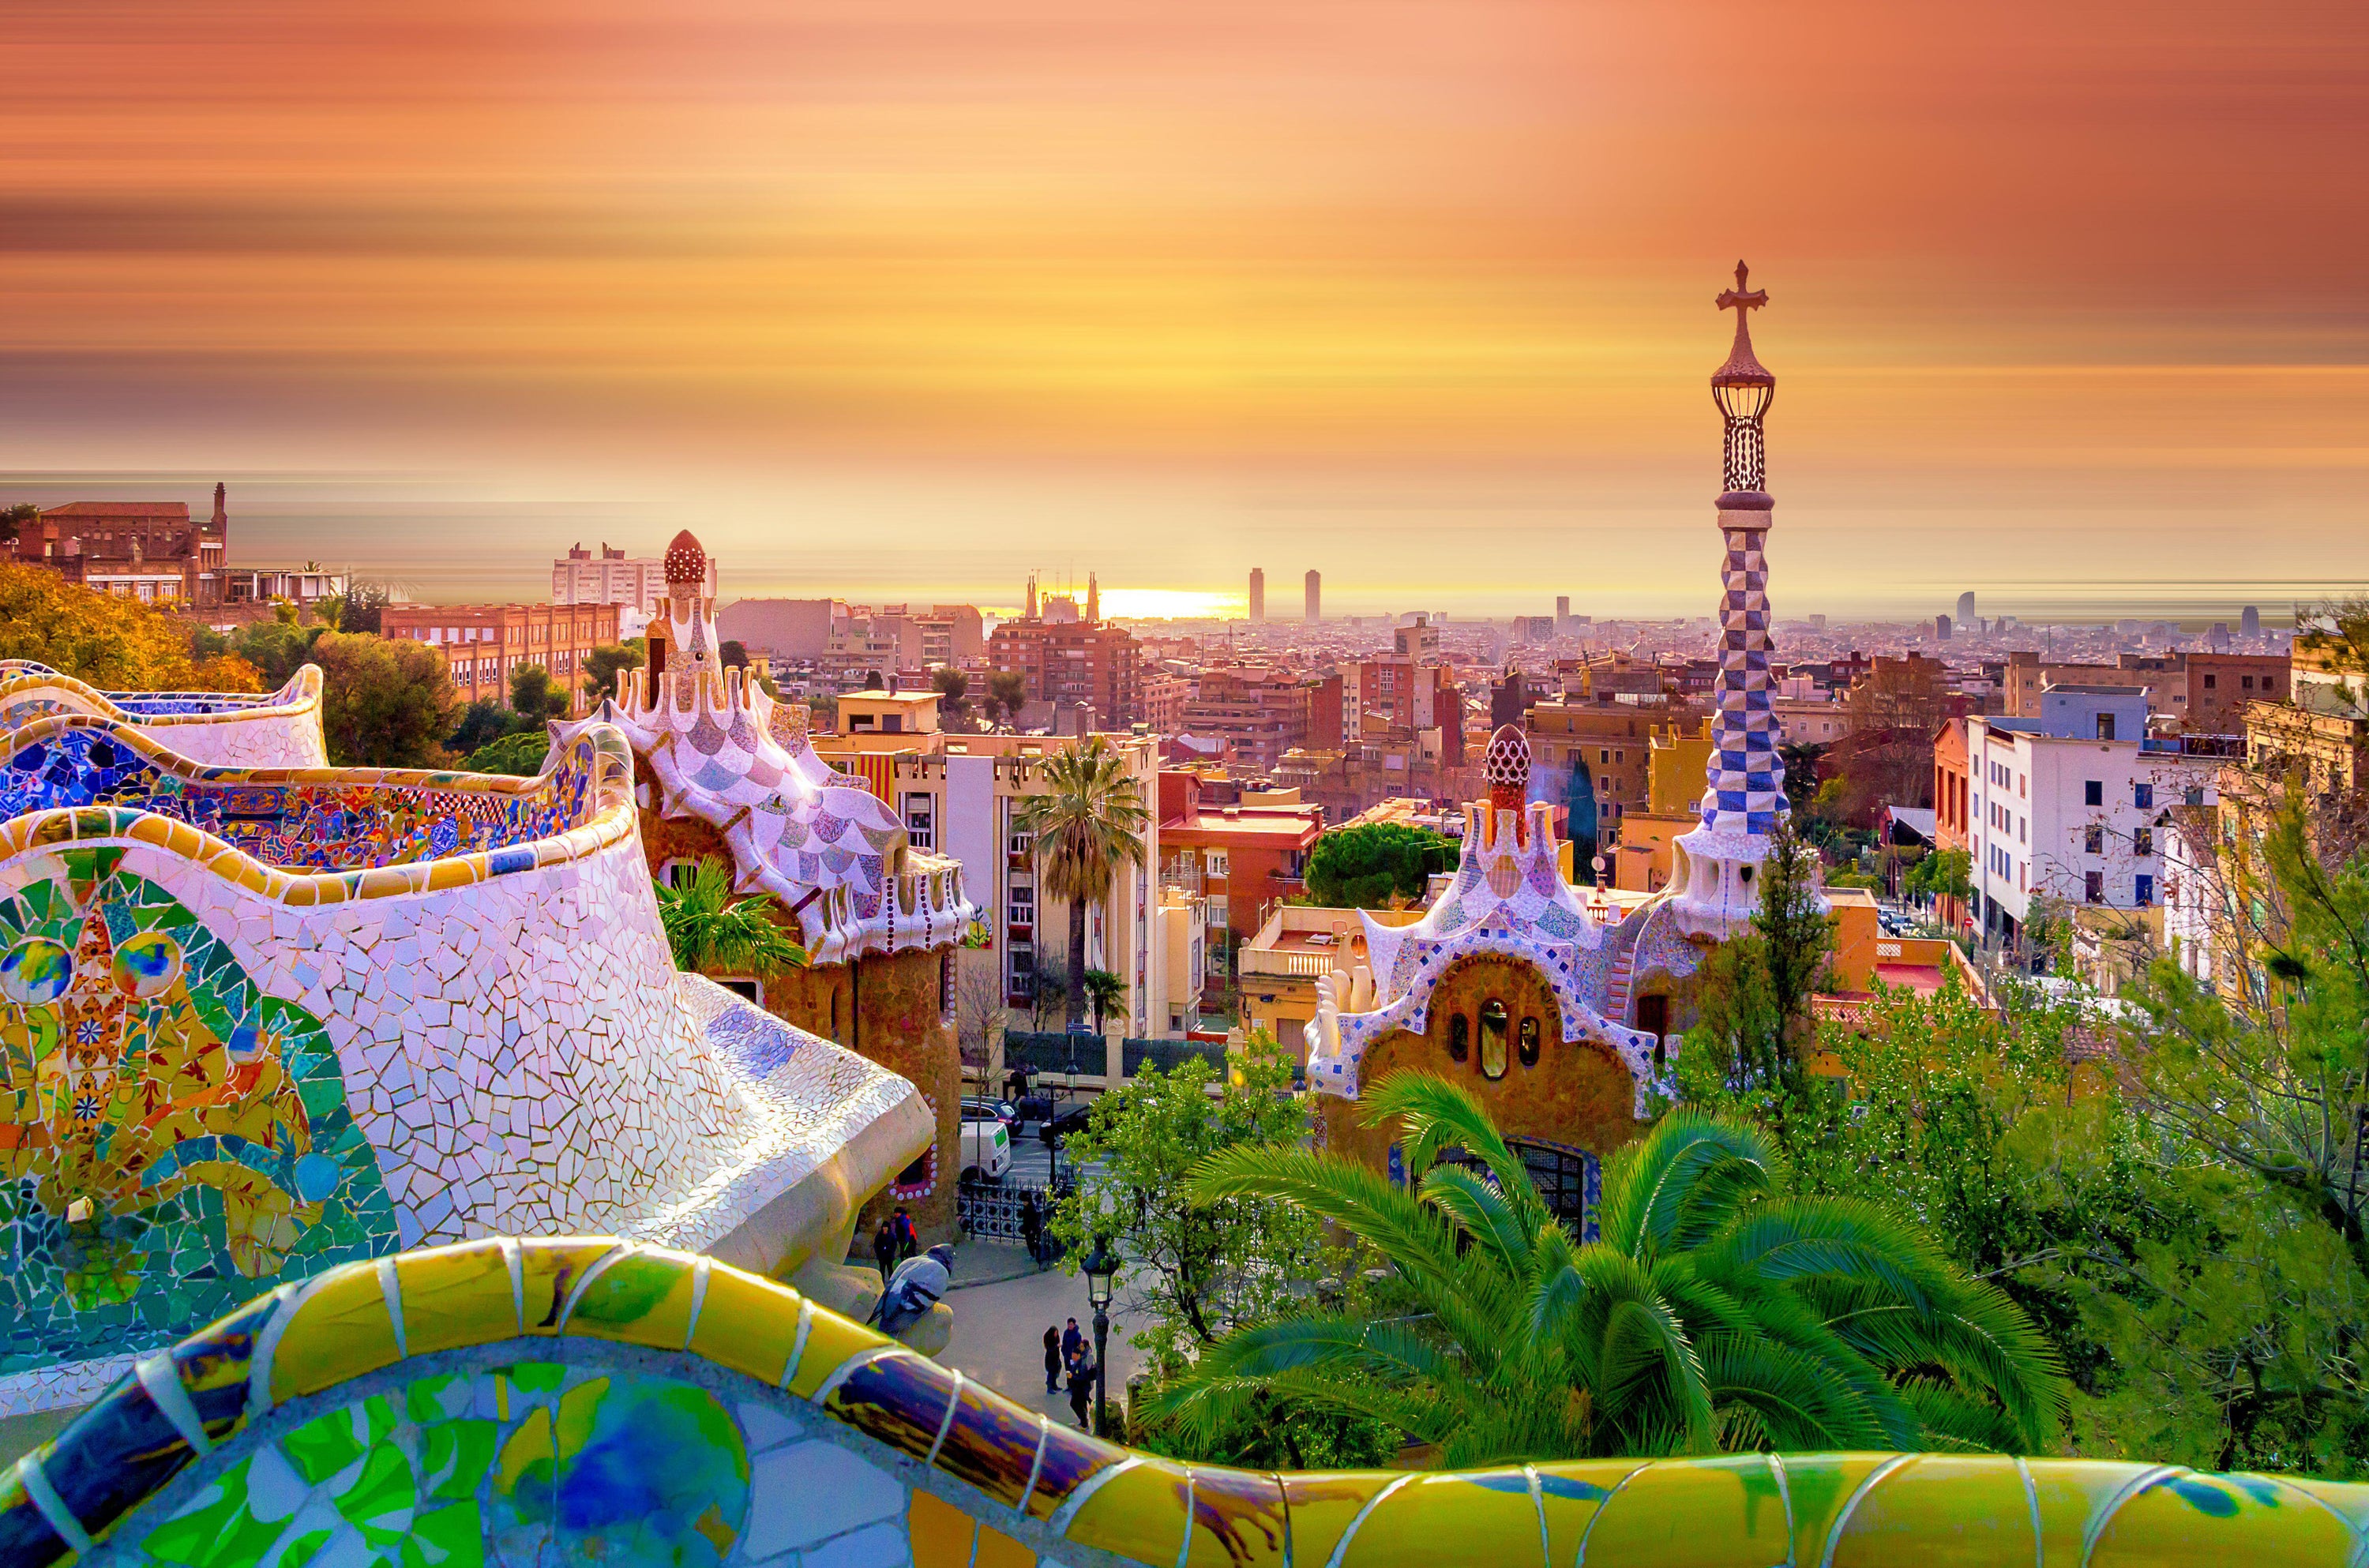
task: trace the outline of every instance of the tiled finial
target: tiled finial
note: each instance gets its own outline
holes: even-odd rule
[[[694,536],[687,529],[678,532],[663,556],[664,575],[670,589],[683,584],[697,588],[704,583],[707,559],[702,547]]]
[[[1531,765],[1531,751],[1525,734],[1519,727],[1510,724],[1501,726],[1493,735],[1484,758],[1483,773],[1489,784],[1492,809],[1521,812],[1528,795]]]

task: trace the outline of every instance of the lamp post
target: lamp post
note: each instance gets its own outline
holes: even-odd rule
[[[1086,1276],[1094,1337],[1095,1404],[1094,1429],[1097,1436],[1106,1432],[1106,1349],[1109,1322],[1108,1310],[1119,1261],[1104,1238],[1097,1235],[1093,1252],[1080,1265]]]

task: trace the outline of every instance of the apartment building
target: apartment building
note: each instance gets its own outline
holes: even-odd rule
[[[539,666],[550,672],[555,689],[571,693],[579,711],[583,705],[582,677],[593,648],[618,642],[620,606],[604,602],[569,605],[389,605],[383,610],[382,635],[428,644],[443,653],[454,689],[464,702],[508,700],[510,676],[522,666]]]
[[[1212,948],[1229,951],[1255,933],[1272,907],[1286,897],[1303,891],[1306,857],[1324,830],[1325,814],[1322,806],[1302,802],[1297,790],[1242,791],[1236,805],[1204,802],[1202,779],[1191,773],[1168,769],[1159,775],[1162,881],[1200,894]]]
[[[1240,765],[1265,773],[1277,766],[1286,752],[1308,744],[1310,690],[1297,676],[1276,666],[1220,661],[1204,668],[1183,714],[1184,731],[1225,741]]]
[[[1025,1009],[1033,999],[1038,972],[1067,976],[1068,909],[1040,895],[1032,841],[1013,819],[1019,802],[1043,791],[1046,761],[1080,742],[1071,738],[947,733],[938,727],[935,694],[862,693],[841,699],[843,718],[873,715],[866,727],[813,739],[817,753],[841,771],[855,776],[898,814],[912,846],[961,861],[967,895],[981,912],[977,938],[994,951],[1009,1006]],[[1197,899],[1160,889],[1159,743],[1149,736],[1104,735],[1139,790],[1148,808],[1139,865],[1121,864],[1109,897],[1088,914],[1086,965],[1120,975],[1129,987],[1123,1014],[1105,1016],[1110,1030],[1140,1036],[1168,1033],[1177,1018],[1196,1013],[1201,976],[1199,933],[1205,922]]]
[[[1574,771],[1584,771],[1595,793],[1598,838],[1609,840],[1626,812],[1644,810],[1649,804],[1652,738],[1656,730],[1690,716],[1688,711],[1659,702],[1547,702],[1529,704],[1522,723],[1531,749],[1533,796],[1568,802]]]
[[[2145,694],[2150,714],[2195,733],[2233,734],[2242,728],[2245,705],[2254,701],[2281,702],[2292,692],[2289,659],[2283,656],[2192,651],[2158,655],[2122,654],[2113,664],[2047,662],[2037,652],[2010,652],[2001,673],[2002,711],[2008,717],[2038,716],[2043,689],[2050,685],[2137,688]]]
[[[552,601],[554,605],[601,604],[619,606],[621,623],[632,626],[627,635],[637,635],[641,625],[658,611],[668,591],[663,560],[658,557],[628,557],[624,550],[601,544],[597,555],[577,543],[565,556],[553,562]],[[701,591],[710,599],[715,595],[715,562],[709,558]]]
[[[40,511],[36,518],[20,525],[6,549],[17,562],[40,566],[95,590],[147,602],[211,610],[226,602],[227,524],[225,486],[216,484],[211,519],[194,521],[187,503],[77,501]]]
[[[1082,704],[1090,708],[1096,727],[1112,731],[1134,724],[1139,717],[1139,648],[1133,635],[1122,628],[1082,619],[1027,617],[1000,624],[986,643],[987,668],[993,672],[1017,671],[1024,677],[1027,700],[1049,704],[1058,715],[1065,715]]]
[[[2037,716],[1965,717],[1968,841],[1974,862],[1973,917],[1988,938],[2011,944],[2020,936],[2037,902],[2130,910],[2158,909],[2165,885],[2164,832],[2179,808],[2210,807],[2216,797],[2216,771],[2237,747],[2230,737],[2147,737],[2146,696],[2129,687],[2049,686]],[[1936,788],[1947,784],[1937,766]]]

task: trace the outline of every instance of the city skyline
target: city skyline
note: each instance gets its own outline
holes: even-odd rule
[[[1972,586],[2009,613],[2215,617],[2369,581],[2353,413],[2369,389],[2369,312],[2340,274],[2360,246],[2363,29],[2331,5],[2157,8],[2140,35],[2103,6],[2035,6],[1880,26],[1844,0],[1799,6],[1739,63],[1740,11],[1704,6],[1581,17],[1500,0],[1363,13],[1019,6],[959,25],[938,0],[843,12],[822,1],[654,7],[620,0],[593,27],[571,8],[246,9],[225,18],[140,5],[0,21],[21,72],[0,177],[12,222],[0,481],[17,498],[195,497],[224,478],[259,553],[337,559],[441,599],[529,596],[549,555],[580,535],[710,536],[753,592],[1002,599],[1032,566],[1166,592],[1237,594],[1247,567],[1322,571],[1339,613],[1430,604],[1475,615],[1537,612],[1532,582],[1596,615],[1700,613],[1694,584],[1716,553],[1703,383],[1725,337],[1710,300],[1740,250],[1773,294],[1787,531],[1778,565],[1829,615],[1922,618]]]

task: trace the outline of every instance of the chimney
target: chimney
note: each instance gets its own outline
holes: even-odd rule
[[[211,530],[217,537],[226,539],[227,521],[226,513],[226,486],[219,481],[214,488]]]

